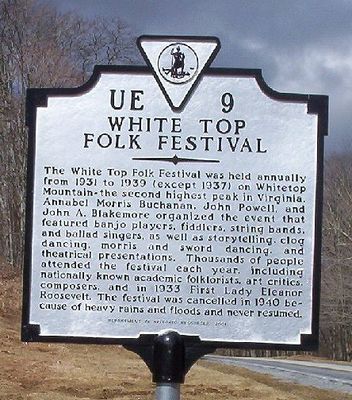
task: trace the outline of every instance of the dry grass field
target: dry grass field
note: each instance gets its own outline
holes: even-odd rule
[[[21,343],[19,338],[21,305],[21,277],[13,273],[10,268],[2,267],[0,271],[0,400],[51,400],[96,399],[149,400],[154,398],[154,389],[149,371],[142,361],[134,354],[118,346],[107,346]],[[199,400],[351,400],[352,396],[285,383],[260,374],[254,373],[240,368],[221,366],[199,361],[190,371],[182,388],[182,399]]]

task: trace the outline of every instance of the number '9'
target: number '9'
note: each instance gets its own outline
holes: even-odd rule
[[[232,94],[227,92],[228,93],[224,93],[221,98],[221,102],[223,107],[222,110],[224,113],[228,113],[231,112],[235,104],[235,102]]]

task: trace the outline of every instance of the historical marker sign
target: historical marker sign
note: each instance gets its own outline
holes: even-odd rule
[[[112,341],[118,343],[131,343],[142,334],[156,334],[165,329],[172,329],[186,336],[196,336],[208,344],[306,348],[317,343],[323,137],[327,128],[327,97],[277,93],[266,85],[259,70],[210,69],[209,65],[218,48],[218,40],[211,38],[142,37],[139,43],[149,67],[97,66],[88,84],[76,89],[31,89],[28,93],[27,114],[31,145],[30,150],[23,336],[24,340]]]

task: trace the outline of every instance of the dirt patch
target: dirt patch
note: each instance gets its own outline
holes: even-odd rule
[[[88,400],[97,399],[149,400],[154,399],[154,387],[151,381],[151,374],[139,357],[119,346],[112,346],[20,343],[21,277],[6,267],[0,274],[0,400],[71,400],[75,399]],[[260,400],[351,400],[352,396],[285,383],[265,375],[259,374],[240,368],[220,365],[199,361],[190,371],[182,388],[182,398],[198,400]]]

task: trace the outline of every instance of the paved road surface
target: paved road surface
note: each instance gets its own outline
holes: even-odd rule
[[[303,361],[280,360],[265,358],[226,357],[209,355],[204,357],[205,360],[215,362],[247,368],[257,372],[270,374],[283,380],[290,381],[309,386],[319,387],[318,388],[334,390],[352,394],[352,365],[345,364],[309,362]]]

